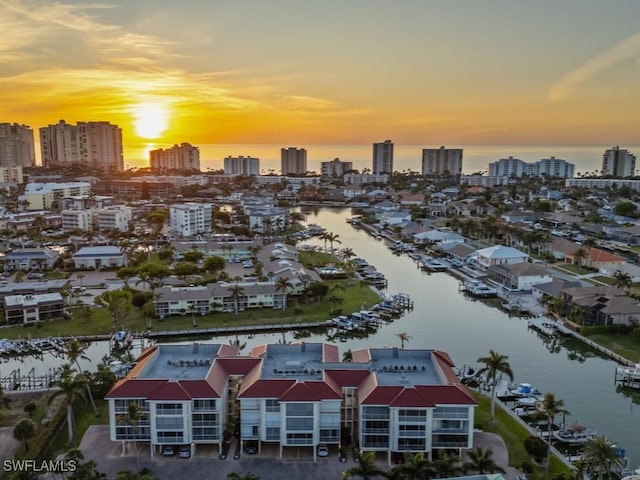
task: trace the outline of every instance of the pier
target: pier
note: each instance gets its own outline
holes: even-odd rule
[[[26,374],[22,374],[20,368],[12,370],[7,376],[0,375],[0,386],[5,393],[17,391],[22,391],[45,390],[49,389],[50,385],[59,378],[61,368],[49,368],[48,373],[42,374],[36,374],[35,368],[30,369]]]

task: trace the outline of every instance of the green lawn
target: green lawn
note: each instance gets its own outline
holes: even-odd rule
[[[475,424],[480,427],[483,431],[495,433],[501,436],[507,446],[509,457],[509,465],[518,469],[525,462],[529,462],[534,465],[534,472],[526,477],[531,480],[542,479],[544,476],[544,467],[537,466],[526,451],[524,447],[524,440],[532,434],[501,408],[496,404],[496,412],[495,423],[491,423],[490,418],[490,409],[491,399],[476,392],[472,392],[478,404],[475,414]],[[557,458],[552,456],[549,473],[549,478],[562,473],[569,473],[569,469]]]
[[[199,328],[242,326],[261,324],[283,324],[301,322],[316,322],[330,319],[332,306],[325,299],[317,303],[311,297],[308,304],[302,297],[291,297],[287,310],[261,309],[251,309],[236,314],[218,312],[214,314],[194,317]],[[33,338],[59,336],[110,334],[115,330],[109,312],[104,308],[93,309],[90,321],[82,321],[76,314],[69,320],[56,320],[35,326],[26,326],[5,327],[0,330],[0,337],[12,339],[30,336]],[[344,312],[354,312],[374,304],[379,300],[377,296],[371,289],[352,280],[343,280],[325,282],[330,286],[334,283],[342,283],[345,287],[345,292],[337,292],[337,296],[343,299],[342,303],[334,305]],[[185,315],[168,317],[163,320],[153,319],[153,330],[179,330],[192,328],[192,316],[187,312]],[[146,324],[139,310],[132,308],[130,316],[117,327],[140,333],[146,329]]]
[[[591,273],[594,273],[594,271],[580,266],[566,263],[558,265],[554,265],[553,267],[561,271],[571,273],[575,275],[583,275]]]
[[[636,338],[631,335],[609,333],[604,334],[594,334],[587,337],[591,340],[607,348],[633,362],[640,363],[640,339]]]

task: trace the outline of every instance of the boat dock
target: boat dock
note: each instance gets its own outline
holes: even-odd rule
[[[529,328],[537,331],[550,338],[558,336],[571,336],[574,332],[553,319],[541,316],[529,320],[528,325]]]
[[[8,393],[16,391],[35,390],[47,390],[53,381],[58,379],[61,368],[49,368],[47,373],[43,374],[37,374],[34,367],[24,375],[19,368],[12,371],[8,375],[4,376],[0,375],[0,386],[3,392]]]

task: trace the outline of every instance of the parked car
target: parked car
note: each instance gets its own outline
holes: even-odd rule
[[[181,458],[190,458],[191,456],[191,445],[181,445],[178,452],[178,457]]]
[[[253,441],[248,441],[245,443],[245,447],[244,449],[245,453],[249,454],[250,455],[256,454],[258,451],[258,447],[257,442]]]
[[[317,455],[320,457],[325,457],[329,456],[329,450],[327,445],[325,444],[319,444],[317,448]]]
[[[175,454],[175,447],[170,445],[164,445],[162,449],[162,455],[165,456],[174,456]]]

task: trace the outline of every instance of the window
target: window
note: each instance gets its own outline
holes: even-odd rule
[[[302,434],[299,433],[295,434],[287,434],[287,445],[313,445],[313,434],[309,433]]]
[[[165,403],[163,404],[157,404],[156,411],[157,415],[182,415],[182,404],[178,403]]]
[[[183,421],[183,417],[156,417],[156,428],[159,430],[163,429],[180,430],[184,429]]]
[[[166,432],[160,431],[157,435],[158,439],[158,443],[163,444],[169,444],[184,443],[184,439],[183,432]]]
[[[287,416],[291,417],[294,416],[313,416],[313,403],[288,403],[286,409]]]
[[[287,430],[307,430],[305,431],[313,430],[313,418],[286,418],[286,424]]]
[[[266,412],[279,412],[280,410],[280,405],[278,400],[276,399],[267,399],[266,402]]]
[[[279,441],[280,439],[280,428],[278,427],[267,427],[266,430],[266,441]]]
[[[199,400],[194,400],[194,411],[206,410],[213,411],[211,410],[216,410],[216,400],[214,399],[201,399]]]

